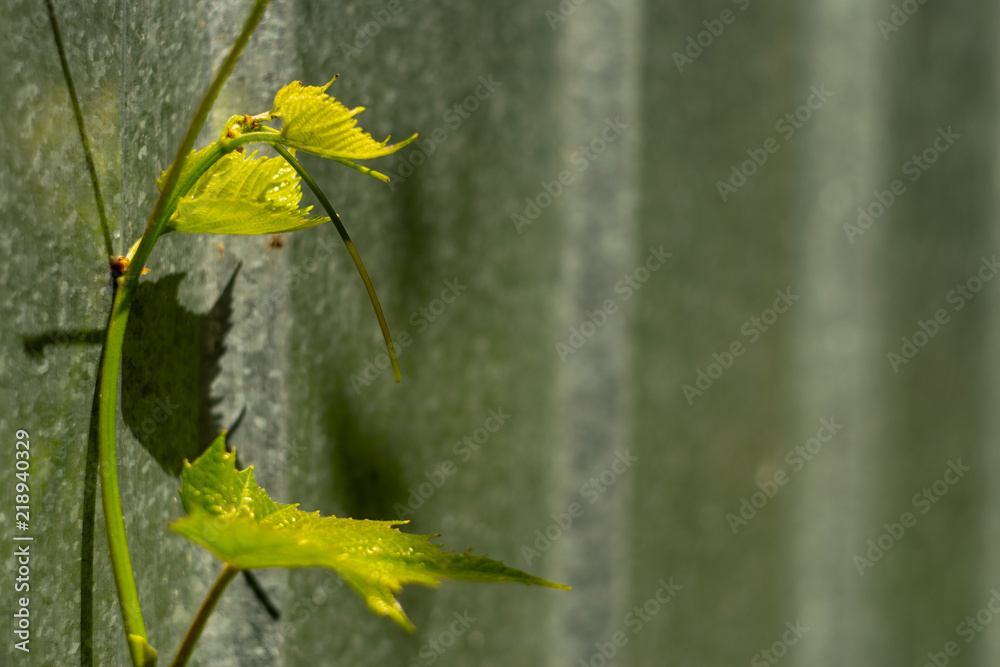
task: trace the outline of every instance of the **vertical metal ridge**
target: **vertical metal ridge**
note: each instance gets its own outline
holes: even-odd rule
[[[985,330],[983,356],[982,419],[982,440],[980,444],[982,472],[980,478],[984,489],[979,522],[982,544],[981,564],[978,575],[980,586],[975,599],[978,604],[969,608],[970,615],[980,607],[992,602],[994,592],[1000,590],[1000,525],[995,510],[1000,504],[1000,439],[1000,411],[996,410],[1000,401],[1000,293],[994,285],[989,297],[988,312],[985,318]],[[993,137],[992,192],[992,213],[988,236],[990,243],[983,251],[987,257],[1000,253],[1000,137],[995,133]],[[992,665],[1000,663],[1000,635],[995,632],[984,632],[975,649],[979,665]],[[994,114],[1000,105],[1000,86],[994,78],[994,86],[991,100]],[[1000,53],[995,39],[991,45],[994,68],[1000,63]],[[998,29],[994,12],[993,28],[994,34]]]
[[[885,67],[875,26],[879,8],[869,3],[826,0],[806,8],[800,18],[804,44],[810,44],[800,88],[825,85],[834,96],[826,105],[852,105],[852,109],[815,120],[803,138],[798,194],[793,210],[800,219],[794,275],[802,292],[792,351],[795,372],[790,400],[795,407],[793,441],[800,444],[816,433],[820,419],[834,417],[845,427],[800,474],[797,505],[790,526],[795,564],[794,607],[787,612],[811,629],[810,637],[797,648],[801,664],[823,666],[880,664],[873,650],[880,629],[872,606],[864,603],[866,581],[852,564],[852,555],[866,539],[867,511],[878,506],[875,487],[884,454],[875,447],[883,431],[879,385],[883,380],[879,332],[878,291],[865,286],[879,284],[877,233],[869,233],[850,243],[842,227],[873,187],[882,181],[885,146]]]
[[[561,69],[559,162],[574,178],[554,204],[564,240],[559,257],[562,278],[559,293],[553,300],[559,306],[557,341],[575,348],[565,356],[558,381],[563,438],[561,498],[554,510],[563,513],[575,502],[585,511],[567,530],[559,549],[558,580],[574,585],[573,595],[560,601],[560,645],[553,653],[553,664],[576,664],[579,659],[589,660],[597,642],[608,642],[620,628],[627,590],[627,501],[630,479],[628,470],[605,490],[592,486],[584,493],[583,486],[611,467],[618,452],[624,452],[629,442],[628,306],[614,291],[615,282],[636,268],[638,185],[640,34],[638,0],[582,5],[554,26]],[[600,327],[587,314],[600,312],[608,299],[616,301],[617,308]],[[629,126],[607,142],[616,123]],[[585,337],[576,350],[572,330]],[[592,323],[596,331],[586,337]]]

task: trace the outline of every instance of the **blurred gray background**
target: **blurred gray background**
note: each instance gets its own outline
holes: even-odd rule
[[[1000,665],[1000,524],[997,520],[1000,293],[997,284],[997,4],[992,2],[578,0],[465,2],[275,0],[216,105],[198,145],[214,140],[227,116],[269,110],[276,89],[295,78],[316,86],[341,73],[330,92],[350,106],[365,105],[360,124],[379,138],[420,133],[420,142],[372,165],[393,174],[392,186],[314,158],[305,162],[334,202],[366,260],[401,351],[403,384],[394,385],[365,291],[331,226],[270,240],[266,237],[167,237],[154,250],[128,333],[123,374],[120,457],[126,521],[150,638],[167,664],[220,564],[165,527],[180,515],[178,470],[222,428],[272,497],[340,517],[412,519],[409,529],[573,586],[572,592],[451,582],[436,590],[407,588],[401,600],[419,630],[412,636],[368,611],[328,570],[260,571],[260,584],[282,615],[275,621],[242,577],[227,591],[191,662],[198,665],[591,665]],[[0,167],[0,382],[2,442],[0,540],[12,544],[14,432],[26,428],[32,438],[32,653],[13,649],[13,546],[2,557],[3,664],[128,665],[94,485],[91,424],[95,373],[110,302],[106,253],[76,122],[44,3],[2,0]],[[53,0],[118,253],[138,239],[156,197],[155,178],[170,162],[195,106],[243,22],[248,1],[145,3]]]

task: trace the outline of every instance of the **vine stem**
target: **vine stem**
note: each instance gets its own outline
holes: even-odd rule
[[[269,142],[278,153],[290,164],[306,183],[317,198],[334,224],[350,254],[362,279],[374,309],[382,332],[393,369],[395,382],[401,382],[401,374],[388,326],[373,285],[356,248],[340,218],[329,200],[309,174],[287,148],[277,142]]]
[[[105,244],[106,254],[111,257],[114,253],[112,241],[105,207],[91,147],[86,131],[82,112],[71,73],[56,15],[52,0],[46,0],[46,5],[61,65],[68,91],[83,149],[85,161],[94,193],[98,218]]]
[[[182,141],[138,247],[125,275],[116,279],[116,291],[108,329],[101,375],[98,428],[98,440],[102,504],[113,574],[129,650],[134,667],[152,667],[156,665],[157,653],[149,643],[143,619],[128,546],[119,488],[117,446],[117,416],[119,379],[125,330],[131,306],[143,267],[181,196],[207,168],[228,151],[220,147],[199,161],[198,167],[182,175],[184,164],[213,104],[260,20],[270,0],[256,0],[236,41],[205,94]]]
[[[207,622],[219,600],[230,582],[241,570],[227,564],[202,603],[170,667],[184,667],[190,658]]]

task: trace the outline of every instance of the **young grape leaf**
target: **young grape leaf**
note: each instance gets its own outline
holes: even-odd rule
[[[204,156],[214,148],[216,144],[210,144],[198,150],[193,150],[189,153],[187,158],[184,162],[178,182],[182,181],[187,174],[189,174],[193,166],[198,162],[200,158]],[[168,170],[163,170],[156,182],[158,191],[162,192],[163,186],[167,178]]]
[[[256,484],[251,467],[240,472],[235,469],[235,452],[226,452],[223,432],[193,464],[185,463],[180,494],[187,516],[170,525],[171,529],[204,547],[236,569],[280,567],[326,567],[334,570],[362,597],[373,612],[387,616],[409,631],[415,630],[394,595],[407,583],[438,586],[441,578],[494,582],[518,582],[568,590],[568,587],[541,579],[483,556],[441,551],[440,545],[429,543],[432,536],[403,533],[393,527],[407,521],[378,521],[323,517],[297,509],[298,504],[277,504]]]
[[[282,158],[256,157],[256,152],[246,156],[236,151],[223,156],[199,178],[191,189],[180,201],[165,230],[189,233],[270,234],[295,231],[312,227],[329,221],[328,217],[313,217],[308,214],[312,207],[299,208],[302,195],[299,174]],[[195,161],[196,153],[184,162],[187,166]],[[165,179],[162,174],[158,186]]]
[[[287,85],[276,94],[271,116],[283,120],[280,134],[283,143],[287,146],[336,161],[387,182],[389,177],[354,162],[389,155],[413,141],[416,134],[401,142],[389,145],[389,136],[382,143],[375,140],[358,126],[356,117],[365,107],[349,109],[335,99],[325,94],[333,80],[323,86],[304,86],[298,80]]]

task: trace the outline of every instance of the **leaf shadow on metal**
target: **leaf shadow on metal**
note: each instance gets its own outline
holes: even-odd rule
[[[99,345],[104,342],[105,330],[89,329],[68,331],[52,330],[38,334],[22,337],[23,344],[25,353],[36,360],[44,357],[46,347],[50,345],[64,344],[83,345]]]
[[[357,519],[385,520],[396,518],[393,509],[396,504],[406,502],[406,488],[404,472],[389,436],[377,427],[364,422],[352,404],[352,399],[345,390],[343,384],[338,383],[327,402],[328,407],[324,414],[324,426],[331,446],[325,449],[330,452],[330,463],[332,467],[333,495],[341,509],[340,514]]]
[[[199,314],[188,310],[178,302],[178,289],[186,274],[171,274],[155,282],[145,282],[138,289],[124,342],[122,384],[122,417],[131,433],[168,474],[180,476],[184,460],[195,460],[224,428],[215,409],[222,399],[212,396],[211,387],[220,370],[226,335],[232,324],[233,289],[239,270],[238,266],[216,302],[207,313]]]
[[[155,282],[144,282],[138,289],[124,342],[122,381],[122,417],[131,433],[167,473],[179,477],[185,460],[196,460],[224,428],[215,410],[221,399],[212,396],[211,387],[221,368],[221,359],[226,350],[225,338],[232,325],[233,288],[242,265],[238,265],[216,302],[208,312],[199,314],[187,310],[178,302],[178,289],[186,274],[171,274]],[[272,619],[280,619],[280,611],[251,571],[243,571],[243,578]],[[236,432],[245,413],[245,408],[227,430],[231,435]]]

